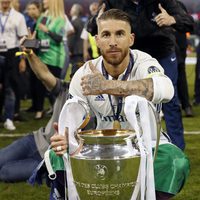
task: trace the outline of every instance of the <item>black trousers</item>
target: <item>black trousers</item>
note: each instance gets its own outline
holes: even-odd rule
[[[185,67],[185,63],[182,62],[178,64],[178,78],[177,82],[178,94],[179,99],[182,106],[182,109],[184,109],[190,106],[188,90],[188,85],[186,76]]]
[[[200,42],[197,49],[197,62],[195,70],[195,89],[194,93],[195,91],[194,95],[195,101],[196,103],[200,103]]]
[[[20,109],[20,83],[19,64],[19,58],[15,56],[15,53],[20,50],[17,48],[13,48],[15,49],[9,49],[8,51],[4,52],[0,52],[0,55],[5,58],[4,63],[1,63],[1,69],[2,77],[3,91],[3,99],[5,96],[5,92],[7,88],[11,88],[13,91],[15,95],[15,113],[18,113]],[[0,103],[2,104],[3,102],[2,100]],[[3,105],[0,105],[0,109],[2,106]]]
[[[32,98],[32,107],[36,112],[39,111],[43,111],[45,96],[48,95],[50,100],[50,104],[51,102],[52,106],[55,100],[55,97],[48,93],[48,92],[42,83],[31,70],[30,79],[31,94]],[[60,78],[61,68],[56,67],[48,65],[47,66],[48,68],[54,76]]]

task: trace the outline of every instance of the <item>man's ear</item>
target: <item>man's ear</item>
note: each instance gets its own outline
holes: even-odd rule
[[[97,47],[99,48],[99,39],[98,35],[95,35],[95,39]]]
[[[130,36],[130,42],[129,46],[131,47],[134,43],[135,38],[135,34],[133,33],[131,33]]]

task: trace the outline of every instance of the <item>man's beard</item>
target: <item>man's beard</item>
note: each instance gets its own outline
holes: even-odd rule
[[[122,51],[121,50],[121,54],[120,56],[110,57],[107,53],[102,50],[100,50],[101,54],[106,62],[109,64],[113,65],[115,67],[116,65],[116,67],[121,64],[127,55],[129,51],[129,49],[126,50]]]

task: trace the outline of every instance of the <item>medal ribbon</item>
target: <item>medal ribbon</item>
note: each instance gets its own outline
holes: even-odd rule
[[[112,102],[111,95],[108,94],[109,101],[111,106],[114,118],[114,122],[115,120],[118,121],[119,121],[119,116],[121,112],[122,108],[123,97],[122,99],[122,97],[118,97],[117,110],[116,114],[115,111],[114,106]],[[126,71],[121,80],[124,81],[128,79],[128,77],[130,74],[132,70],[134,64],[134,60],[132,55],[130,53],[130,61]],[[108,74],[105,68],[103,61],[102,62],[102,72],[104,77],[108,80],[109,78],[108,79]]]

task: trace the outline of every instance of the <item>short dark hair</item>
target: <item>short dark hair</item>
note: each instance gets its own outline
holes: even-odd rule
[[[111,19],[124,21],[127,22],[130,26],[131,28],[132,26],[132,21],[129,15],[125,12],[119,9],[112,9],[105,11],[98,19],[98,21]]]
[[[28,7],[30,5],[35,5],[36,8],[41,12],[42,12],[42,4],[37,0],[33,0],[29,2],[26,7]]]

